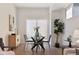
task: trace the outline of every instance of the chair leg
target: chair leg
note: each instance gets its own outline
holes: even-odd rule
[[[24,48],[26,51],[26,46],[28,49],[28,44],[29,43],[25,42]]]
[[[26,42],[27,46],[28,49],[29,42]]]
[[[40,46],[37,47],[40,49]]]
[[[39,44],[36,48],[36,54],[38,51]]]
[[[48,43],[49,49],[50,47],[50,43]]]
[[[26,43],[25,41],[24,48],[25,50],[26,48]]]
[[[27,41],[27,49],[28,47],[29,41],[28,43]]]

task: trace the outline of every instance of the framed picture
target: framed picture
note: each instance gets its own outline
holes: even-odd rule
[[[11,16],[9,13],[9,31],[13,31],[14,29],[14,25],[15,21],[14,20],[14,16]]]
[[[9,31],[12,31],[12,27],[11,20],[11,15],[9,13]]]

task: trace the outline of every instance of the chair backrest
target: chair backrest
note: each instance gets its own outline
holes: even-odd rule
[[[52,36],[53,35],[49,35],[48,42],[50,42],[50,40]]]
[[[26,42],[27,36],[27,35],[24,35],[24,39]]]

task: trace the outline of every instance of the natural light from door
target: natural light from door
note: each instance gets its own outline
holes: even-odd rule
[[[48,32],[49,26],[48,27],[49,21],[45,19],[40,19],[34,20],[36,19],[29,19],[31,20],[26,20],[26,33],[29,41],[30,40],[32,39],[30,37],[34,36],[35,34],[34,28],[37,26],[39,26],[39,32],[41,36],[45,36],[46,39],[43,40],[47,40],[49,31]]]

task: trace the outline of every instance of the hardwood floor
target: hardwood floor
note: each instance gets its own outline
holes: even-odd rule
[[[15,54],[18,55],[62,55],[62,49],[60,48],[51,47],[49,48],[47,44],[44,44],[45,48],[45,51],[42,50],[41,47],[38,49],[37,54],[35,48],[33,53],[31,50],[32,45],[29,44],[28,46],[24,47],[24,44],[22,44],[14,50]]]

